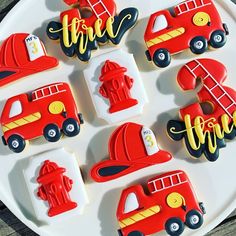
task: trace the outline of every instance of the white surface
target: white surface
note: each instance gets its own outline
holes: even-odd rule
[[[40,41],[38,37],[33,35],[29,35],[25,40],[25,42],[30,59],[30,61],[33,61],[37,59],[42,56],[45,56],[45,54],[42,46]]]
[[[157,143],[156,138],[152,130],[146,127],[143,127],[141,131],[142,138],[146,149],[147,154],[150,156],[158,152],[159,150]]]
[[[165,16],[164,15],[161,15],[157,16],[157,17],[154,23],[152,31],[154,33],[164,29],[167,28],[168,24],[168,23]]]
[[[147,102],[147,97],[144,89],[143,82],[134,59],[132,55],[125,52],[121,50],[115,50],[104,54],[91,59],[87,67],[84,71],[84,76],[87,83],[90,94],[97,113],[98,117],[104,119],[110,124],[120,122],[136,116],[142,114],[143,108]],[[127,68],[127,72],[124,74],[133,79],[133,85],[130,91],[131,98],[138,100],[138,104],[129,108],[117,112],[111,113],[109,111],[110,106],[109,99],[105,98],[98,93],[99,89],[102,84],[99,80],[101,73],[101,68],[103,67],[106,60],[110,60],[111,62],[115,62],[122,67]]]
[[[125,201],[124,213],[128,213],[138,208],[139,206],[138,200],[135,193],[130,193],[127,197]]]
[[[14,101],[11,106],[10,111],[9,118],[11,118],[18,115],[22,113],[22,105],[20,101],[18,100],[16,101]]]
[[[85,208],[88,203],[88,197],[86,192],[84,183],[80,171],[79,166],[74,155],[63,148],[58,149],[47,152],[44,152],[34,156],[28,158],[28,164],[24,163],[22,167],[25,180],[28,189],[28,193],[30,197],[36,216],[41,223],[36,222],[39,226],[44,224],[59,223],[64,221],[67,222],[73,217],[81,218]],[[46,160],[48,160],[51,162],[55,162],[59,167],[67,169],[63,175],[68,177],[73,181],[72,188],[69,194],[71,201],[77,203],[77,207],[67,212],[58,215],[53,217],[48,217],[48,212],[49,208],[48,203],[41,199],[37,196],[38,188],[42,185],[37,182],[37,178],[39,177],[39,172],[43,165]]]
[[[141,1],[133,0],[127,1],[123,0],[117,1],[118,9],[130,6],[137,6],[140,11],[140,19],[136,27],[128,33],[120,46],[126,51],[133,54],[139,68],[150,103],[144,109],[143,115],[131,120],[151,128],[155,133],[160,147],[171,152],[175,158],[171,161],[161,165],[152,166],[110,182],[96,184],[88,177],[91,166],[102,159],[107,157],[107,144],[110,134],[117,127],[107,125],[97,118],[83,75],[83,70],[87,64],[80,63],[75,59],[66,58],[56,43],[49,40],[44,32],[49,21],[58,17],[61,11],[67,9],[62,1],[52,0],[42,0],[38,1],[26,0],[21,0],[3,21],[0,26],[0,37],[1,41],[15,31],[20,32],[29,32],[39,36],[44,42],[49,55],[58,56],[61,65],[56,69],[33,75],[1,89],[0,111],[7,98],[19,93],[23,93],[51,82],[62,81],[70,82],[73,87],[79,110],[84,114],[85,123],[81,128],[81,132],[76,138],[65,138],[57,143],[47,143],[42,139],[33,141],[27,150],[20,154],[14,154],[0,143],[0,198],[18,218],[40,235],[55,235],[59,236],[81,234],[79,235],[115,236],[118,225],[116,218],[116,210],[121,190],[132,184],[143,183],[151,177],[164,172],[179,169],[186,171],[196,191],[199,200],[205,203],[207,213],[204,217],[204,224],[199,230],[193,231],[186,228],[183,235],[203,235],[223,220],[236,207],[236,174],[235,141],[227,142],[227,147],[220,150],[221,157],[213,164],[202,159],[196,161],[189,158],[182,143],[171,141],[166,134],[166,125],[168,120],[177,116],[179,108],[196,100],[196,92],[183,92],[179,89],[175,80],[178,69],[184,64],[195,57],[188,50],[173,57],[171,65],[164,69],[158,69],[145,60],[145,47],[143,36],[149,16],[152,12],[177,4],[180,0],[150,1],[147,5]],[[30,156],[59,146],[64,146],[76,152],[77,160],[82,169],[90,202],[85,209],[83,217],[75,217],[68,222],[47,226],[38,227],[34,222],[29,203],[29,199],[22,172],[22,161],[27,161]],[[236,55],[235,39],[236,35],[236,7],[228,0],[217,0],[216,4],[224,20],[228,25],[230,32],[227,43],[224,48],[218,50],[210,51],[199,57],[209,57],[220,61],[227,65],[229,78],[224,84],[236,88],[234,55]],[[115,48],[107,46],[97,51],[96,55]],[[165,235],[164,232],[157,235]]]

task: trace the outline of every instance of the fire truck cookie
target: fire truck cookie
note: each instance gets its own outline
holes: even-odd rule
[[[49,69],[58,66],[58,61],[55,57],[47,56],[45,48],[42,42],[37,36],[25,33],[16,33],[8,37],[2,44],[0,48],[0,87],[1,87],[9,83],[17,80],[23,77]]]
[[[147,193],[145,193],[142,185],[136,185],[129,187],[122,192],[117,209],[117,218],[119,222],[120,228],[118,231],[120,236],[147,236],[166,229],[168,235],[176,236],[181,234],[184,230],[184,225],[188,226],[191,229],[199,229],[203,223],[203,216],[205,213],[203,203],[199,203],[197,199],[189,179],[183,171],[177,170],[179,171],[174,171],[163,174],[151,179],[147,182]]]
[[[223,84],[227,77],[227,72],[225,66],[221,63],[212,59],[199,59],[191,61],[182,67],[179,72],[177,78],[178,83],[183,90],[192,90],[196,87],[197,79],[200,78],[203,86],[198,93],[199,102],[187,106],[187,107],[180,109],[180,115],[181,121],[175,120],[170,120],[167,125],[167,130],[170,137],[174,140],[178,141],[184,138],[187,149],[191,156],[198,158],[203,154],[210,161],[216,161],[219,156],[219,149],[226,146],[225,139],[234,139],[236,134],[236,92],[231,88],[224,85]],[[209,105],[211,109],[208,111],[204,110],[202,106],[204,103]]]
[[[211,47],[215,48],[219,48],[224,46],[226,42],[226,36],[228,33],[227,25],[222,23],[220,16],[212,0],[187,0],[175,6],[170,10],[165,10],[159,11],[151,15],[146,30],[144,37],[148,50],[146,52],[147,59],[154,62],[155,65],[159,67],[165,67],[169,65],[171,61],[171,55],[178,53],[188,48],[195,54],[200,54],[205,52],[208,47],[208,42]]]
[[[23,169],[23,173],[28,191],[37,220],[40,221],[40,225],[55,223],[59,221],[62,221],[67,218],[78,217],[83,214],[85,207],[88,203],[88,198],[83,180],[75,155],[62,148],[60,148],[33,156],[27,159],[28,161]]]
[[[133,172],[138,170],[149,166],[163,163],[171,160],[172,158],[171,154],[164,150],[160,150],[157,144],[156,139],[153,133],[150,129],[138,124],[129,122],[122,125],[115,130],[112,134],[109,141],[109,153],[110,159],[95,164],[91,170],[91,177],[97,182],[103,182],[115,179]]]
[[[122,38],[127,31],[134,26],[138,18],[138,10],[132,7],[124,9],[118,14],[116,14],[116,4],[114,0],[64,0],[65,3],[69,5],[73,5],[72,9],[62,12],[60,16],[61,23],[53,21],[48,24],[47,31],[48,37],[53,40],[59,40],[63,52],[69,57],[77,56],[82,61],[88,61],[91,56],[91,51],[97,49],[99,45],[103,45],[108,42],[110,42],[115,45],[119,44]]]
[[[83,122],[82,115],[78,114],[75,102],[72,93],[68,84],[60,82],[62,83],[56,83],[44,86],[33,91],[28,94],[21,94],[8,99],[3,109],[0,122],[2,127],[3,135],[2,139],[4,144],[8,146],[13,152],[19,153],[23,151],[26,145],[27,141],[43,135],[48,142],[55,142],[59,140],[62,134],[62,133],[69,137],[76,136],[80,131],[80,126]]]
[[[120,49],[92,58],[84,72],[84,76],[89,89],[90,94],[98,117],[110,123],[116,123],[141,114],[145,105],[148,101],[141,77],[132,54],[129,54]]]

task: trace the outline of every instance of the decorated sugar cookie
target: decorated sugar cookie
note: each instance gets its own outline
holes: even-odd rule
[[[37,36],[25,33],[16,33],[8,37],[2,44],[0,48],[0,87],[23,77],[49,69],[57,66],[59,61],[55,58],[47,55],[44,45],[40,39]]]
[[[118,14],[116,12],[116,4],[114,0],[65,0],[68,5],[73,5],[72,9],[62,12],[60,16],[62,22],[57,22],[53,21],[48,24],[47,34],[51,40],[60,40],[61,48],[66,55],[70,57],[77,56],[82,61],[88,61],[91,56],[91,51],[97,49],[99,44],[104,44],[110,41],[111,43],[115,45],[119,44],[126,31],[134,26],[138,17],[138,10],[132,7],[124,9]],[[89,11],[90,15],[86,17],[82,16],[80,12],[86,11],[85,10]]]
[[[63,148],[60,148],[33,156],[29,158],[26,167],[24,167],[23,172],[29,196],[33,206],[34,211],[31,215],[35,215],[40,224],[50,224],[62,221],[68,218],[79,217],[83,214],[85,208],[88,203],[88,198],[78,163],[74,155]]]
[[[139,236],[147,236],[165,230],[168,235],[172,235],[175,236],[183,233],[185,225],[191,229],[197,229],[201,227],[203,223],[203,216],[205,213],[204,205],[197,200],[194,190],[188,177],[183,171],[179,170],[166,173],[155,177],[147,181],[146,186],[138,185],[131,186],[122,191],[117,210],[117,218],[119,222],[120,228],[118,231],[119,235],[126,236],[136,235]]]
[[[227,25],[222,23],[220,16],[212,0],[186,0],[170,9],[163,10],[152,14],[149,20],[144,37],[148,49],[146,52],[147,59],[154,62],[155,65],[159,67],[165,67],[169,65],[171,61],[171,55],[178,53],[188,48],[195,54],[200,54],[205,52],[208,47],[208,42],[211,47],[215,48],[219,48],[224,46],[226,42],[226,36],[228,33]]]
[[[171,154],[166,151],[160,150],[157,144],[156,139],[153,133],[150,129],[138,124],[134,123],[125,123],[116,129],[112,134],[109,141],[109,153],[110,159],[95,164],[91,170],[91,176],[94,180],[98,182],[102,182],[112,180],[128,174],[138,170],[149,166],[166,162],[172,159]]]
[[[61,137],[62,133],[69,137],[72,137],[78,135],[80,131],[80,126],[83,122],[82,115],[78,112],[72,93],[68,84],[60,82],[48,85],[37,89],[27,94],[20,94],[8,99],[3,109],[1,116],[1,124],[3,133],[3,137],[2,139],[5,145],[8,145],[9,149],[17,153],[24,151],[27,141],[43,135],[48,142],[57,142]]]
[[[197,79],[201,78],[202,87],[198,94],[199,102],[190,105],[184,108],[180,109],[180,121],[176,120],[172,120],[168,122],[167,129],[169,136],[176,141],[183,139],[185,140],[185,144],[191,156],[198,158],[203,154],[210,161],[215,161],[219,156],[219,149],[226,146],[225,140],[235,138],[236,132],[236,92],[231,88],[224,85],[223,84],[227,77],[227,72],[225,66],[221,63],[212,59],[200,59],[191,61],[182,67],[179,72],[177,78],[178,83],[183,90],[193,90],[196,86]],[[205,114],[200,103],[208,103],[212,108],[212,112],[209,114]]]
[[[122,50],[114,50],[114,51],[92,58],[84,72],[84,74],[95,109],[98,117],[103,119],[110,123],[119,122],[132,117],[142,114],[143,109],[148,100],[144,88],[142,80],[133,56]]]

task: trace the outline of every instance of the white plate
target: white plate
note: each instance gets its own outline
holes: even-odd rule
[[[42,0],[38,1],[26,0],[21,0],[7,16],[0,25],[0,37],[1,41],[14,32],[31,32],[37,35],[45,42],[48,53],[59,58],[61,66],[57,69],[30,76],[2,89],[0,106],[1,110],[8,96],[27,91],[55,81],[69,81],[73,87],[78,106],[84,117],[86,122],[81,131],[80,135],[74,138],[66,138],[54,144],[45,142],[40,139],[31,143],[30,148],[20,154],[14,154],[1,144],[0,151],[0,198],[19,219],[40,235],[99,235],[106,236],[117,235],[116,230],[118,226],[116,219],[116,210],[121,190],[131,184],[143,182],[151,176],[163,172],[175,169],[181,169],[187,172],[195,188],[199,200],[205,203],[207,213],[204,218],[204,225],[197,231],[186,229],[184,235],[203,235],[223,220],[236,207],[236,174],[235,141],[227,142],[227,148],[221,149],[221,156],[214,164],[202,160],[196,161],[189,159],[181,142],[173,142],[166,136],[166,121],[177,116],[178,109],[191,101],[195,97],[194,93],[183,93],[178,87],[175,80],[176,74],[181,65],[192,59],[193,55],[186,51],[176,56],[169,67],[165,69],[157,69],[146,61],[144,53],[146,49],[144,45],[143,35],[149,15],[153,12],[173,5],[180,2],[179,0],[171,0],[161,1],[149,0],[148,4],[135,0],[123,0],[117,1],[118,9],[130,6],[136,6],[140,11],[140,20],[136,27],[128,33],[120,46],[134,55],[141,73],[150,102],[145,108],[142,116],[132,120],[152,128],[157,135],[160,146],[170,151],[176,159],[165,164],[150,167],[113,181],[99,184],[94,182],[88,177],[89,170],[94,163],[99,161],[107,156],[107,143],[109,136],[115,127],[106,125],[103,121],[97,119],[82,72],[86,65],[79,62],[75,59],[65,58],[58,45],[47,38],[45,31],[48,22],[54,18],[58,17],[61,11],[67,9],[61,0]],[[23,159],[40,152],[63,146],[75,151],[79,163],[86,178],[86,186],[90,201],[83,215],[57,225],[38,227],[31,219],[31,208],[22,174],[21,163]],[[227,44],[224,48],[214,51],[210,51],[201,56],[215,58],[227,65],[229,77],[225,84],[236,88],[235,71],[235,61],[236,49],[235,45],[236,31],[236,8],[233,3],[228,0],[217,0],[216,4],[224,21],[228,24],[230,31]],[[111,47],[103,47],[94,54],[99,54],[111,50]]]

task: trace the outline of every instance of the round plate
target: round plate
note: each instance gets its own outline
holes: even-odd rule
[[[177,85],[176,80],[177,71],[182,65],[196,57],[191,54],[188,50],[174,57],[170,66],[164,69],[159,69],[146,61],[144,53],[146,49],[143,38],[144,31],[150,14],[158,10],[172,6],[180,2],[179,0],[151,1],[145,5],[143,1],[131,0],[127,1],[123,0],[117,1],[118,11],[126,7],[135,6],[139,9],[140,13],[139,21],[135,28],[128,32],[120,45],[125,50],[134,55],[150,102],[144,109],[143,115],[130,120],[150,127],[155,132],[159,145],[173,154],[174,160],[163,164],[150,167],[112,181],[104,183],[94,183],[89,176],[89,171],[92,165],[108,156],[107,145],[110,134],[117,127],[108,125],[97,117],[82,73],[86,65],[73,58],[65,57],[58,44],[49,40],[46,35],[45,30],[48,22],[59,17],[60,12],[67,9],[62,0],[42,0],[38,1],[26,0],[21,0],[2,22],[0,26],[1,32],[0,37],[1,41],[16,32],[29,32],[37,35],[44,41],[49,55],[58,57],[61,65],[56,69],[29,76],[1,89],[1,98],[0,107],[1,111],[7,98],[16,94],[26,92],[55,81],[66,81],[71,83],[78,106],[79,111],[83,113],[85,121],[80,134],[74,138],[65,138],[57,143],[47,143],[40,138],[32,142],[27,150],[20,154],[14,154],[1,144],[0,151],[0,198],[19,219],[40,235],[100,235],[104,236],[117,235],[116,230],[118,226],[116,218],[116,209],[121,191],[131,184],[144,183],[149,178],[160,173],[176,169],[181,169],[186,171],[195,189],[199,201],[204,202],[207,212],[204,218],[204,225],[197,231],[193,231],[186,228],[184,235],[203,235],[223,220],[236,207],[236,174],[235,170],[236,162],[234,141],[228,142],[226,148],[220,150],[220,158],[214,163],[206,162],[203,157],[197,161],[189,158],[182,143],[171,141],[166,134],[166,124],[168,120],[176,117],[180,108],[196,99],[196,92],[182,92]],[[32,210],[22,172],[22,162],[34,154],[62,146],[74,151],[85,178],[86,187],[90,202],[87,206],[83,215],[55,225],[38,226],[34,223]],[[207,52],[199,57],[209,57],[220,61],[228,67],[228,79],[225,84],[236,89],[235,70],[235,61],[236,49],[235,45],[236,31],[236,8],[233,3],[228,0],[219,0],[215,2],[224,22],[228,25],[230,32],[226,46],[221,49]],[[92,55],[95,56],[113,49],[108,45],[101,48]]]

